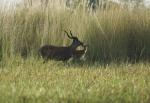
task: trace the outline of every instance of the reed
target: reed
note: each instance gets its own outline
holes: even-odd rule
[[[28,6],[28,2],[21,7],[18,7],[5,12],[5,10],[0,10],[0,57],[2,58],[13,57],[22,54],[27,55],[31,55],[36,56],[38,50],[42,45],[49,44],[60,46],[64,46],[69,45],[70,41],[64,33],[64,30],[70,30],[84,42],[89,45],[86,56],[90,60],[128,60],[132,59],[133,60],[148,59],[150,56],[150,18],[149,20],[150,15],[150,11],[146,9],[139,9],[131,10],[123,8],[119,8],[103,10],[99,9],[95,11],[92,11],[86,8],[84,1],[77,8],[71,9],[65,6],[65,3],[60,0],[56,1],[51,0],[46,6],[41,6],[41,4],[37,5],[38,6],[32,5]],[[34,4],[34,2],[31,3]]]

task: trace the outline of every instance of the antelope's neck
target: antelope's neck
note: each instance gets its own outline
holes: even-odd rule
[[[76,50],[77,46],[72,43],[70,46],[70,47],[72,51]]]

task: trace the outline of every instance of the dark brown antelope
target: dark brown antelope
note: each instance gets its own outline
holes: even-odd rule
[[[40,48],[39,51],[40,54],[45,61],[49,59],[53,59],[61,61],[66,61],[70,59],[72,57],[78,57],[78,58],[84,54],[86,50],[85,49],[86,45],[84,45],[80,40],[79,42],[78,38],[72,35],[71,30],[70,32],[70,36],[69,33],[65,31],[66,35],[67,33],[68,38],[69,38],[73,40],[70,46],[65,47],[61,46],[61,47],[50,45],[45,45]],[[75,50],[80,46],[84,47],[84,49],[82,50]]]

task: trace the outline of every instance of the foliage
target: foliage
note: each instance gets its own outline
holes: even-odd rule
[[[1,57],[0,66],[0,102],[5,103],[58,103],[62,102],[67,103],[109,103],[113,102],[120,103],[148,103],[150,100],[150,75],[150,67],[149,63],[142,61],[137,64],[130,64],[127,60],[133,60],[133,61],[149,59],[150,55],[150,15],[150,11],[146,9],[137,9],[131,10],[123,8],[113,8],[102,10],[91,11],[82,5],[74,9],[70,9],[58,0],[53,0],[53,2],[49,3],[44,7],[43,5],[33,6],[31,0],[28,7],[26,4],[18,8],[12,8],[7,11],[3,9],[0,9],[0,59]],[[60,46],[68,46],[70,42],[63,30],[71,31],[82,41],[83,41],[89,45],[87,54],[86,55],[87,61],[70,61],[66,63],[55,61],[50,61],[44,64],[43,65],[43,60],[37,57],[37,51],[42,45],[49,44]],[[90,62],[97,59],[99,61]],[[109,60],[112,63],[108,64]]]
[[[89,45],[88,50],[86,56],[88,60],[113,61],[122,60],[120,61],[129,60],[137,61],[140,60],[145,60],[149,59],[150,55],[150,40],[149,42],[150,36],[150,22],[149,18],[150,14],[150,11],[146,9],[140,9],[130,10],[123,8],[115,8],[103,10],[92,11],[88,10],[83,7],[79,7],[73,10],[68,8],[64,7],[63,3],[54,1],[48,5],[50,6],[44,7],[39,5],[35,6],[26,7],[22,6],[22,8],[16,8],[7,12],[1,9],[0,12],[0,33],[1,43],[0,48],[1,46],[0,53],[2,58],[12,57],[18,55],[28,57],[32,55],[35,56],[37,55],[37,52],[40,47],[45,44],[50,44],[60,46],[68,46],[71,42],[67,37],[64,32],[64,30],[71,31],[83,41]]]

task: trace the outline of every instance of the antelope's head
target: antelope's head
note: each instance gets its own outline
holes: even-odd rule
[[[69,33],[65,31],[66,35],[67,33],[68,38],[72,39],[73,41],[71,45],[69,46],[73,49],[75,49],[79,46],[85,47],[84,43],[80,41],[77,37],[73,36],[72,32],[70,30],[70,36]]]

